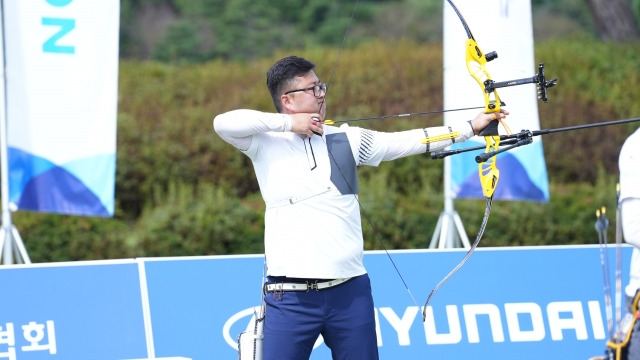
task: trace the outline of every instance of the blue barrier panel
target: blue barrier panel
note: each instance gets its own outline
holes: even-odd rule
[[[91,359],[119,360],[148,358],[145,337],[143,310],[149,310],[152,333],[147,334],[158,358],[180,357],[195,360],[236,359],[235,342],[238,334],[246,328],[252,315],[252,307],[259,304],[263,256],[212,256],[101,262],[86,262],[0,267],[0,359],[19,360],[48,359],[80,360]],[[422,322],[422,306],[431,290],[464,256],[465,250],[429,251],[392,251],[391,255],[418,302],[414,303],[385,253],[369,252],[365,254],[365,264],[371,276],[377,317],[379,350],[382,359],[565,359],[584,359],[602,353],[607,335],[599,250],[597,246],[571,246],[573,247],[489,248],[479,249],[462,269],[437,292],[430,304],[426,323]],[[320,339],[312,355],[313,360],[330,358],[329,351]],[[631,247],[623,246],[623,285],[627,282]],[[613,285],[614,248],[609,247],[611,279]],[[140,283],[138,261],[144,265],[144,282]],[[141,293],[141,286],[149,292]]]
[[[422,306],[430,291],[464,256],[465,250],[431,251],[393,251],[391,255],[418,302],[416,307],[385,253],[369,252],[365,254],[365,264],[371,276],[378,323],[379,348],[381,359],[538,359],[543,358],[566,359],[582,359],[601,354],[607,337],[599,250],[597,246],[573,246],[569,247],[480,248],[462,269],[436,293],[430,305],[427,321],[422,323]],[[245,329],[252,315],[252,307],[258,304],[263,261],[261,256],[221,257],[144,259],[147,277],[156,356],[182,356],[197,360],[235,358],[235,342],[238,334]],[[330,358],[329,350],[319,341],[312,355],[313,360]],[[631,248],[623,247],[623,284],[627,282]],[[609,247],[609,256],[613,273],[614,249]]]
[[[583,359],[603,353],[606,334],[604,315],[602,276],[598,247],[545,247],[534,248],[479,249],[462,269],[437,292],[429,305],[432,310],[423,325],[420,311],[412,302],[384,254],[366,257],[365,261],[373,281],[374,298],[379,318],[379,346],[381,358],[415,359],[420,358],[445,359]],[[413,292],[421,307],[432,289],[463,258],[464,252],[451,251],[439,253],[393,253],[393,258]],[[629,248],[624,249],[624,284],[628,281]],[[613,250],[610,258],[613,264]]]
[[[79,360],[114,360],[147,357],[138,267],[134,260],[107,262],[84,262],[0,267],[0,359],[21,360],[46,360],[50,359]]]
[[[229,318],[252,306],[259,304],[262,276],[263,256],[220,256],[198,258],[144,259],[148,289],[156,357],[181,356],[196,360],[213,359],[232,359],[237,358],[235,347],[237,336],[248,323],[250,316],[238,318],[236,322],[228,322]],[[232,327],[223,334],[226,322]]]

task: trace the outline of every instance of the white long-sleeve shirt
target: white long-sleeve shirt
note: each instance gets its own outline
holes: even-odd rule
[[[265,113],[251,110],[236,110],[216,116],[213,129],[226,141],[247,155],[252,161],[263,198],[266,204],[265,223],[265,253],[267,261],[268,275],[302,278],[333,279],[363,275],[366,271],[362,263],[363,253],[363,240],[358,199],[357,166],[366,165],[377,166],[380,162],[443,148],[451,144],[453,140],[444,140],[425,145],[420,142],[426,137],[459,132],[456,142],[464,141],[474,135],[470,123],[464,122],[454,126],[445,126],[391,133],[378,132],[350,126],[335,127],[324,125],[324,136],[309,137],[291,132],[291,117],[284,114]]]
[[[633,297],[638,289],[640,289],[640,128],[627,138],[621,149],[619,159],[620,183],[620,199],[622,227],[625,241],[634,246],[630,266],[630,280],[625,289],[626,295]]]

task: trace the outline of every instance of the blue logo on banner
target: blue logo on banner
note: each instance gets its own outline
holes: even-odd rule
[[[60,30],[44,42],[42,48],[44,53],[50,53],[75,54],[75,46],[61,45],[57,42],[74,29],[76,24],[75,19],[54,18],[44,17],[42,19],[42,25],[49,26],[58,26]],[[57,7],[63,7],[69,5],[73,0],[47,0],[46,2],[50,5]]]
[[[549,200],[549,188],[541,141],[505,153],[499,154],[497,158],[497,166],[500,171],[500,177],[494,193],[494,199],[524,201],[534,201],[545,202]],[[469,152],[458,154],[451,161],[451,167],[452,191],[457,198],[484,198],[479,178],[477,165],[475,158],[478,153]],[[470,145],[453,144],[452,149],[462,148]]]
[[[59,40],[75,28],[75,19],[44,18],[42,19],[42,24],[49,26],[56,26],[60,27],[60,30],[46,41],[43,45],[43,52],[56,53],[71,54],[75,54],[75,46],[61,45],[57,42]]]
[[[115,155],[100,155],[74,161],[64,165],[58,166],[48,160],[11,147],[9,147],[10,202],[14,203],[20,210],[60,213],[74,215],[101,216],[112,216],[114,211]]]

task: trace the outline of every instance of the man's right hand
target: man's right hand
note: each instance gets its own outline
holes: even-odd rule
[[[322,116],[318,113],[298,113],[294,114],[290,114],[292,121],[292,126],[291,131],[298,134],[302,134],[306,135],[310,137],[316,135],[322,136],[323,132]]]

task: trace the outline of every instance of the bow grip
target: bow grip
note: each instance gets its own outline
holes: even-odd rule
[[[499,135],[498,129],[499,121],[497,120],[492,120],[486,127],[479,132],[480,137],[481,136],[495,136]]]

